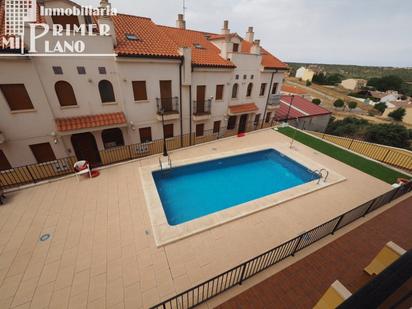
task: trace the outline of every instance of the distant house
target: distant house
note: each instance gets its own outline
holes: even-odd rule
[[[300,67],[296,72],[296,73],[295,77],[303,80],[304,81],[312,81],[313,77],[315,74],[315,72],[311,69],[306,68],[304,67]]]
[[[311,96],[305,89],[289,85],[285,84],[283,84],[280,91],[282,95],[287,95],[289,96],[293,95],[302,97],[308,100],[312,100],[312,98]]]
[[[295,96],[292,100],[292,96],[282,96],[280,102],[280,106],[275,115],[275,120],[280,122],[284,121],[288,121],[292,125],[309,130],[321,132],[324,132],[329,122],[331,115],[330,111],[311,102],[299,96]]]
[[[403,119],[403,121],[404,123],[412,125],[412,99],[410,100],[409,100],[393,102],[388,103],[388,105],[391,105],[385,111],[382,116],[384,117],[388,117],[389,113],[401,107],[405,109],[406,113]]]
[[[367,80],[361,79],[346,79],[341,82],[341,86],[346,89],[349,90],[357,92],[361,90],[362,88],[366,86],[367,82]]]

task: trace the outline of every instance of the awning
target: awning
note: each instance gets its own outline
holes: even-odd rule
[[[56,125],[59,132],[75,131],[79,130],[96,128],[118,126],[123,126],[127,125],[127,121],[126,117],[122,111],[117,113],[113,113],[93,115],[73,117],[67,118],[59,118],[55,119]]]
[[[240,114],[251,113],[255,112],[259,110],[255,103],[245,103],[247,104],[242,104],[229,106],[229,114],[232,115]]]

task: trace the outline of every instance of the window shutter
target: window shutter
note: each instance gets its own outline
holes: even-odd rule
[[[0,88],[9,106],[11,111],[26,110],[34,109],[33,105],[24,84],[4,84],[0,86]]]
[[[217,85],[216,88],[216,100],[222,100],[223,98],[224,85]]]
[[[146,81],[133,81],[132,83],[134,95],[134,100],[136,101],[147,100]]]

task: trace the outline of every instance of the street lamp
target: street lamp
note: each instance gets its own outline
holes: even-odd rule
[[[167,147],[166,142],[165,131],[164,114],[165,110],[164,112],[163,102],[161,102],[161,106],[160,111],[162,118],[163,136],[163,155],[164,157],[168,157]]]
[[[292,95],[291,98],[291,100],[288,111],[287,116],[286,122],[288,122],[289,118],[290,112],[294,98],[294,95]]]

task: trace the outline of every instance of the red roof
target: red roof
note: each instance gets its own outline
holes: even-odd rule
[[[126,118],[123,112],[116,113],[112,113],[95,115],[74,117],[68,118],[61,118],[55,119],[57,130],[62,132],[67,131],[72,131],[76,130],[93,128],[97,127],[101,127],[117,125],[126,124],[127,122]]]
[[[171,39],[180,47],[192,47],[192,64],[195,66],[227,67],[236,67],[231,61],[225,59],[220,56],[220,50],[212,43],[206,38],[207,33],[191,30],[170,27],[164,26],[159,26],[167,36]],[[195,46],[196,44],[198,48]]]
[[[301,97],[297,96],[293,97],[292,106],[289,110],[289,107],[293,96],[281,96],[280,106],[276,113],[276,119],[279,121],[287,120],[288,116],[288,110],[289,114],[289,119],[294,118],[298,118],[316,116],[327,115],[332,113],[330,111],[311,102]]]
[[[248,113],[254,112],[258,110],[258,108],[255,103],[245,103],[247,104],[242,104],[229,106],[229,109],[231,114]]]
[[[116,16],[112,16],[116,31],[117,43],[116,51],[120,56],[125,55],[135,55],[161,57],[167,57],[178,58],[182,57],[179,53],[177,44],[166,35],[151,19],[147,18],[128,15],[120,14]],[[137,40],[128,40],[125,34],[131,34],[137,36]]]
[[[308,92],[301,88],[292,86],[285,84],[283,84],[281,88],[281,90],[282,92],[291,93],[302,95],[307,94],[307,93]]]

